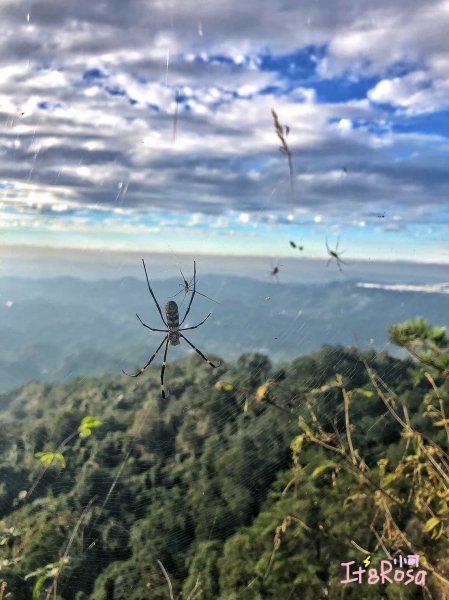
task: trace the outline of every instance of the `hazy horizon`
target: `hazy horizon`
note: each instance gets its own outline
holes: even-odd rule
[[[340,272],[333,261],[327,268],[327,257],[313,259],[303,258],[298,250],[291,257],[281,256],[238,256],[191,254],[184,254],[179,252],[153,253],[138,251],[100,251],[67,249],[0,247],[0,275],[36,278],[70,276],[82,279],[120,279],[124,277],[135,277],[139,279],[143,278],[142,257],[147,262],[153,279],[180,277],[179,268],[183,271],[186,277],[191,276],[193,269],[193,260],[197,261],[198,278],[205,274],[234,275],[269,281],[271,267],[280,264],[279,283],[321,283],[354,280],[390,283],[419,284],[446,283],[449,279],[449,270],[446,264],[399,261],[374,261],[354,260]]]

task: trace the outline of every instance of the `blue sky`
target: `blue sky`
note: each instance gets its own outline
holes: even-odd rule
[[[0,60],[0,245],[168,252],[173,246],[181,253],[289,256],[291,239],[303,244],[305,257],[319,257],[326,253],[325,241],[335,244],[339,236],[349,258],[448,262],[449,195],[449,54],[447,50],[449,2],[406,0],[390,2],[251,0],[243,5],[233,0],[202,6],[188,1],[179,6],[169,2],[125,3],[112,0],[101,4],[32,2],[20,8],[11,0],[0,5],[0,20],[3,24]],[[294,211],[291,205],[289,171],[273,127],[272,107],[283,126],[288,126],[295,185]]]

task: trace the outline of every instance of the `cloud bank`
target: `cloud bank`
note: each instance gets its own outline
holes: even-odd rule
[[[290,208],[288,167],[284,156],[279,152],[270,110],[275,107],[282,124],[289,126],[297,194],[295,221],[370,226],[387,230],[449,222],[447,161],[448,151],[449,56],[447,50],[449,2],[405,0],[364,3],[342,0],[290,0],[208,3],[159,1],[29,2],[25,5],[3,0],[0,13],[0,227],[90,227],[94,231],[102,214],[131,226],[158,227],[168,214],[185,215],[189,228],[207,223],[207,230],[226,229],[230,223],[274,223],[287,221]]]

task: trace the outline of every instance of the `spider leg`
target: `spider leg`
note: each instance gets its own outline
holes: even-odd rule
[[[338,236],[337,240],[336,249],[335,247],[335,252],[338,253],[338,251],[340,240],[340,236]]]
[[[136,312],[136,316],[142,325],[147,328],[151,330],[151,331],[162,332],[167,333],[167,330],[164,330],[153,328],[145,324],[137,313]]]
[[[178,291],[175,295],[171,296],[171,298],[173,298],[177,296],[182,292],[184,291],[184,286],[181,285],[183,284],[178,284],[182,286],[182,289]]]
[[[328,243],[328,239],[326,236],[326,242],[325,240],[326,246],[326,248],[329,254],[330,254],[331,251],[330,250]]]
[[[164,376],[166,365],[166,361],[169,342],[169,336],[167,336],[167,339],[165,348],[163,361],[160,374],[161,386],[161,394],[163,399],[167,398],[166,397],[164,385]]]
[[[208,360],[204,354],[197,348],[181,333],[179,335],[206,361],[209,365],[210,366],[214,368],[217,368],[218,365],[213,364],[212,362]]]
[[[219,302],[198,291],[196,291],[196,293],[216,303],[220,303]]]
[[[196,263],[194,260],[194,266],[193,287],[193,291],[185,314],[184,317],[180,323],[180,327],[181,327],[188,315],[190,311],[193,300],[195,296],[196,290]]]
[[[338,258],[336,259],[337,265],[338,267],[340,272],[343,272],[342,268],[340,263],[341,263],[340,259]]]
[[[349,263],[339,258],[339,260],[342,264],[346,265],[350,265],[352,263]]]
[[[211,315],[211,313],[209,313],[205,319],[201,322],[198,324],[194,326],[180,329],[179,331],[184,331],[194,329],[202,325]]]
[[[332,260],[332,258],[333,257],[329,258],[327,262],[326,267],[328,267]]]
[[[145,263],[143,258],[142,261],[144,268],[145,273],[149,291],[156,305],[162,320],[165,326],[168,328],[168,326],[163,316],[162,311],[158,302],[154,294],[150,285],[147,273]]]
[[[167,335],[161,343],[150,359],[143,368],[142,368],[135,374],[129,374],[122,370],[122,372],[126,375],[130,377],[137,377],[141,375],[146,368],[150,365],[161,348],[165,342],[169,339]]]

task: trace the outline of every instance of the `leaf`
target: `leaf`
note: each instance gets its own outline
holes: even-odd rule
[[[81,425],[86,426],[90,428],[95,428],[101,425],[101,421],[94,417],[90,416],[87,416],[82,419],[81,424]]]
[[[299,427],[304,430],[305,433],[310,436],[313,436],[313,433],[311,429],[305,420],[303,416],[299,417]]]
[[[234,389],[234,385],[232,383],[224,381],[225,380],[219,380],[214,384],[215,389],[220,390],[231,391]]]
[[[54,453],[54,462],[59,463],[59,465],[62,467],[60,468],[65,468],[66,464],[65,459],[62,453]]]
[[[292,442],[290,446],[293,451],[298,455],[301,451],[304,440],[304,434],[299,434],[301,435],[296,436]]]
[[[311,475],[312,478],[315,478],[327,469],[332,468],[338,467],[338,466],[335,462],[331,461],[326,461],[320,465],[316,468],[314,470]]]
[[[258,387],[258,388],[255,395],[257,401],[259,402],[263,401],[268,397],[270,388],[272,388],[274,384],[273,380],[272,379],[268,379],[265,383]]]
[[[80,426],[79,425],[78,429],[80,437],[87,437],[91,435],[93,429],[100,426],[102,424],[101,421],[91,416],[87,416],[82,419]]]
[[[372,391],[363,389],[364,388],[357,388],[352,391],[359,393],[358,394],[368,398],[371,398],[374,394]]]
[[[414,439],[413,437],[413,442],[412,442],[415,453],[418,456],[420,456],[421,452],[420,443],[420,437],[415,435]]]
[[[396,479],[396,474],[394,473],[389,473],[383,477],[381,481],[381,486],[383,487],[387,487],[389,483],[390,483]]]
[[[351,502],[356,500],[363,499],[367,497],[367,494],[363,493],[355,493],[345,499],[343,505],[344,508]]]
[[[42,588],[45,583],[47,579],[47,575],[42,575],[37,581],[33,589],[33,600],[40,600],[41,592]]]
[[[433,529],[431,536],[432,539],[437,539],[443,534],[444,530],[444,524],[445,523],[441,522]]]
[[[54,453],[38,452],[36,453],[35,454],[35,458],[39,458],[41,462],[46,462],[48,456],[53,454]]]
[[[442,522],[436,517],[431,517],[425,524],[422,530],[424,532],[429,532]]]
[[[39,452],[35,454],[35,457],[39,459],[42,464],[50,466],[55,463],[55,466],[59,466],[64,469],[66,465],[64,457],[62,453],[50,452]]]
[[[381,470],[385,470],[386,467],[389,462],[390,461],[386,458],[382,458],[377,461],[377,464]]]

